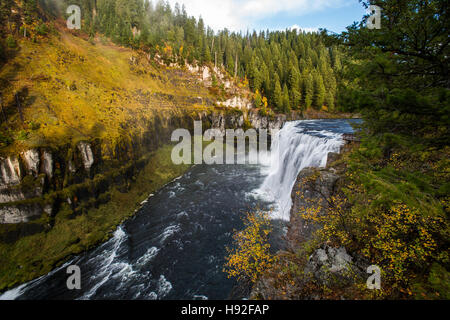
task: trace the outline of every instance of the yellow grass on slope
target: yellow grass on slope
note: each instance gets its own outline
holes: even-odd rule
[[[9,123],[1,125],[1,135],[10,136],[14,141],[8,148],[3,148],[2,152],[45,145],[57,145],[82,139],[103,138],[113,140],[125,133],[130,134],[130,130],[142,133],[144,122],[152,116],[153,111],[163,112],[165,108],[171,109],[191,107],[195,97],[209,98],[208,90],[197,83],[193,77],[179,70],[170,70],[149,62],[144,54],[100,40],[88,41],[68,33],[55,33],[47,38],[39,40],[37,44],[25,39],[18,41],[19,48],[16,54],[0,71],[0,88]],[[24,115],[24,124],[20,119],[15,96],[18,92]],[[123,128],[127,124],[125,132]]]

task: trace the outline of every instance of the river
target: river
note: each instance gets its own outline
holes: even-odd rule
[[[278,248],[277,240],[283,232],[283,221],[288,221],[291,204],[291,191],[300,170],[305,167],[325,166],[328,152],[338,152],[343,143],[341,134],[353,132],[350,120],[307,120],[286,123],[272,143],[272,156],[258,165],[196,165],[184,175],[166,186],[148,199],[134,217],[118,227],[111,239],[97,248],[75,258],[48,274],[4,293],[0,299],[214,299],[245,298],[231,294],[236,283],[222,271],[226,254],[226,247],[231,245],[233,230],[243,229],[241,218],[247,211],[256,209],[270,210],[277,227],[273,247]],[[67,275],[66,270],[69,265],[78,265],[81,271],[81,290],[68,290],[66,286]]]

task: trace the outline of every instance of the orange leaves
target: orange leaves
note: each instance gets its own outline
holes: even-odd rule
[[[243,78],[240,82],[239,80],[238,87],[241,88],[248,88],[249,84],[249,82],[246,76],[245,75],[244,80]]]
[[[163,51],[165,55],[170,56],[172,55],[173,48],[167,43],[165,43],[165,47],[164,47]]]

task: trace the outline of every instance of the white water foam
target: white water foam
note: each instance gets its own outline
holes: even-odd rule
[[[1,295],[0,296],[0,300],[14,300],[21,296],[24,292],[26,290],[24,290],[27,286],[28,284],[26,283],[21,285],[20,286],[5,292]]]
[[[170,237],[181,230],[181,226],[178,224],[173,224],[166,228],[165,229],[161,235],[159,236],[160,238],[160,243],[162,244]]]
[[[28,290],[38,286],[42,283],[49,277],[53,275],[57,272],[67,267],[72,264],[74,260],[70,260],[70,261],[55,269],[46,275],[40,277],[36,279],[29,282],[23,284],[17,287],[5,292],[1,295],[0,296],[0,301],[3,300],[15,300],[25,293]]]
[[[96,262],[101,266],[99,270],[96,274],[91,277],[91,280],[95,281],[96,283],[91,289],[80,298],[80,300],[87,300],[91,298],[103,284],[107,282],[108,280],[118,269],[122,272],[126,270],[131,271],[128,267],[130,267],[128,264],[121,262],[114,261],[117,256],[118,250],[122,244],[128,238],[125,232],[120,226],[115,232],[112,240],[113,242],[113,249],[103,251],[102,253],[95,257]]]
[[[87,300],[95,296],[99,289],[110,280],[119,280],[114,282],[119,284],[115,287],[115,291],[125,288],[132,283],[139,282],[146,283],[150,286],[153,282],[156,286],[156,292],[152,292],[143,298],[141,294],[146,287],[135,286],[136,292],[135,298],[156,299],[166,296],[172,289],[172,284],[162,275],[152,281],[152,276],[150,272],[145,269],[146,265],[158,255],[160,249],[156,247],[151,247],[134,263],[124,261],[120,256],[119,252],[128,238],[127,234],[120,226],[115,232],[113,238],[109,241],[101,246],[105,249],[87,263],[95,265],[99,268],[90,278],[89,282],[93,284],[90,288],[79,300]],[[58,271],[74,263],[73,259],[46,275],[10,290],[0,295],[0,300],[15,300],[29,290],[39,285]],[[180,230],[179,225],[172,225],[166,229],[161,236],[163,241]]]
[[[287,122],[282,129],[273,137],[271,155],[270,166],[262,169],[269,173],[263,184],[255,193],[262,196],[275,203],[274,210],[272,214],[272,219],[290,220],[290,211],[292,204],[291,193],[297,177],[299,173],[303,168],[310,167],[325,167],[326,165],[329,152],[339,152],[341,146],[343,145],[342,134],[334,133],[327,131],[314,131],[302,132],[301,127],[302,121],[296,121],[292,122]]]
[[[160,250],[161,249],[159,249],[155,247],[150,247],[145,254],[137,260],[136,265],[139,267],[145,266],[145,265],[156,257]]]

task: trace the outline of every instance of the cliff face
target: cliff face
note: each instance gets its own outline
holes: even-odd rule
[[[184,128],[193,131],[193,120],[202,120],[204,130],[211,128],[217,128],[223,132],[227,129],[242,128],[251,126],[257,129],[280,129],[286,120],[286,116],[282,115],[271,118],[262,117],[256,112],[244,113],[235,109],[207,111],[187,114],[180,113],[167,116],[156,116],[142,135],[121,141],[113,145],[107,141],[80,141],[75,146],[67,145],[57,149],[49,148],[39,148],[28,150],[16,155],[12,155],[0,159],[0,224],[13,224],[29,222],[44,215],[53,216],[57,213],[61,202],[68,202],[75,212],[82,202],[94,194],[97,199],[113,184],[127,186],[132,176],[136,174],[145,164],[144,155],[156,150],[160,146],[169,142],[171,134],[175,129]]]
[[[306,168],[300,172],[298,176],[291,194],[292,201],[293,201],[287,235],[287,240],[288,248],[293,249],[297,247],[303,243],[312,239],[313,233],[321,226],[305,222],[299,214],[313,205],[319,205],[322,207],[320,214],[325,214],[328,208],[327,199],[334,194],[337,181],[340,177],[328,169]],[[305,183],[305,180],[309,179],[314,176],[314,181],[310,183]]]
[[[324,299],[323,287],[331,290],[330,297],[345,299],[356,283],[365,282],[366,270],[368,264],[359,257],[351,256],[344,247],[335,248],[328,243],[318,243],[315,237],[315,232],[323,227],[320,224],[305,220],[301,214],[320,207],[319,215],[326,215],[330,207],[329,199],[339,192],[340,176],[332,166],[335,161],[339,159],[340,155],[335,153],[329,153],[327,168],[305,168],[299,174],[291,194],[293,204],[291,210],[287,233],[285,239],[285,249],[277,253],[277,262],[254,286],[251,297],[255,299],[283,300]],[[285,270],[295,270],[294,275]],[[349,149],[348,144],[343,150]]]

